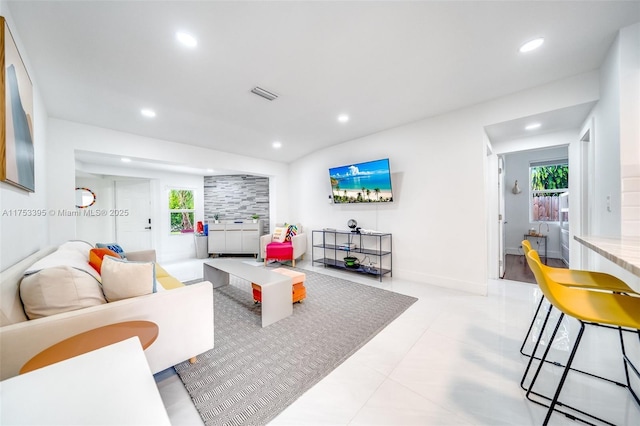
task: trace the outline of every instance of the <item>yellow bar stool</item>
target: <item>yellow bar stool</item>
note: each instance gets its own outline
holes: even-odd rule
[[[541,263],[542,268],[549,277],[556,282],[568,286],[573,286],[583,288],[590,288],[616,292],[632,294],[633,293],[638,294],[623,281],[612,275],[605,273],[593,271],[559,268],[550,267]],[[532,250],[529,240],[523,240],[522,244],[525,255]]]
[[[559,408],[566,408],[601,422],[608,424],[612,423],[581,410],[563,403],[558,400],[585,330],[585,325],[597,325],[617,329],[619,333],[624,367],[628,388],[636,401],[640,406],[640,400],[631,387],[629,377],[628,364],[638,374],[627,355],[625,350],[623,332],[640,333],[640,298],[592,289],[587,289],[559,284],[551,278],[536,255],[531,250],[526,256],[539,286],[545,297],[561,314],[550,340],[552,342],[565,315],[575,318],[580,324],[579,331],[556,390],[552,399],[532,390],[551,347],[551,343],[547,345],[525,397],[533,402],[548,408],[543,425],[547,425],[554,411],[561,413],[570,418],[582,421],[588,424],[593,424]],[[536,345],[525,372],[526,377],[539,345]],[[533,398],[531,394],[551,402],[547,404]]]
[[[639,297],[640,295],[629,287],[622,281],[613,276],[604,273],[576,270],[569,270],[563,268],[553,268],[543,264],[540,259],[537,251],[531,248],[528,241],[524,240],[523,243],[526,253],[536,260],[542,269],[554,280],[559,279],[565,281],[558,283],[571,287],[603,291]],[[537,360],[542,360],[533,354],[526,353],[524,349],[528,340],[544,300],[544,295],[542,295],[532,319],[531,323],[520,348],[520,353],[528,357],[532,357]],[[576,368],[571,368],[571,370],[615,384],[622,387],[629,387],[629,381],[627,377],[627,383],[623,383]],[[553,304],[550,304],[543,321],[538,336],[535,340],[536,345],[541,341],[553,308]],[[523,375],[520,385],[523,390],[529,390],[525,383],[525,378],[531,364],[532,360],[530,360],[529,365]],[[564,369],[565,365],[556,361],[545,359],[544,362],[549,363]],[[633,363],[629,363],[632,369],[640,378],[640,373]],[[529,256],[525,255],[527,262],[532,270],[533,270]],[[635,399],[640,402],[635,392],[630,387],[630,390]],[[586,284],[582,286],[578,279],[583,278]],[[597,280],[602,279],[602,286]],[[573,282],[567,277],[572,277]],[[572,274],[565,274],[569,271]]]
[[[636,292],[621,280],[614,276],[600,272],[550,267],[541,263],[537,251],[533,250],[528,239],[521,242],[527,263],[530,263],[527,257],[528,253],[533,251],[542,268],[549,276],[554,281],[563,285],[588,289],[596,289],[606,291],[640,296],[640,294]],[[534,314],[530,325],[521,345],[520,352],[522,355],[531,356],[531,354],[525,353],[524,349],[529,338],[537,317],[544,301],[544,297],[541,297]],[[549,315],[552,307],[550,305],[547,315]]]

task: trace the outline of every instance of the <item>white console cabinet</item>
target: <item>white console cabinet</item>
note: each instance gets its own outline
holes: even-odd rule
[[[238,223],[233,222],[217,223],[213,221],[208,221],[208,252],[211,254],[253,254],[257,256],[260,252],[259,239],[263,231],[263,221],[259,219],[257,223],[250,222]]]

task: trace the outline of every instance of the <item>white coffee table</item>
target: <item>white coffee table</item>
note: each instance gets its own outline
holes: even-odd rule
[[[261,305],[262,327],[265,327],[293,314],[292,299],[292,279],[288,276],[273,272],[260,267],[248,265],[241,261],[225,259],[214,259],[203,264],[203,272],[204,280],[212,282],[214,289],[229,284],[229,275],[233,275],[261,286],[262,290],[262,300]]]
[[[138,337],[128,339],[0,382],[0,425],[143,425],[170,425],[170,421],[148,364]]]

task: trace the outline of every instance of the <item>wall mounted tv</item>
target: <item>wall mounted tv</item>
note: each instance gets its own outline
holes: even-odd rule
[[[388,158],[379,160],[360,163],[355,163],[343,166],[331,168],[329,170],[332,192],[332,196],[334,203],[365,203],[392,202],[393,198],[389,162]]]

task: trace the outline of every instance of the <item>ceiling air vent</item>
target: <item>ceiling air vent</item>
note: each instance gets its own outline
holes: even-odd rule
[[[251,91],[251,92],[268,100],[271,101],[275,100],[275,99],[279,96],[275,94],[256,86]]]

